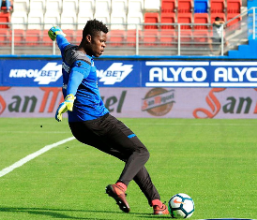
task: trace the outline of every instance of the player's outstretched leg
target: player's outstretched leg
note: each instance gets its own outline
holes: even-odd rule
[[[126,199],[126,197],[125,190],[123,188],[116,184],[111,184],[106,187],[106,193],[113,198],[114,198],[117,204],[122,211],[127,213],[131,210],[130,209],[129,205]]]
[[[153,199],[152,204],[154,212],[153,214],[156,215],[169,215],[169,211],[167,206],[164,204],[159,201],[161,200],[155,202]]]

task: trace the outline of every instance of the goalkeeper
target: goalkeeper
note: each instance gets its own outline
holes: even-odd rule
[[[125,166],[117,182],[106,187],[106,193],[115,199],[121,210],[128,213],[130,209],[125,192],[130,181],[134,180],[138,185],[148,200],[149,205],[153,207],[154,214],[169,214],[167,206],[162,203],[158,192],[153,184],[149,175],[144,165],[149,158],[149,152],[134,133],[120,121],[111,115],[101,99],[97,83],[96,67],[94,65],[93,57],[98,57],[103,53],[106,46],[106,36],[108,29],[102,22],[95,20],[89,20],[84,27],[82,40],[79,46],[73,45],[66,40],[65,35],[60,28],[54,27],[49,30],[49,36],[52,40],[56,40],[62,55],[63,63],[62,67],[63,79],[63,94],[65,98],[64,102],[60,104],[55,117],[57,121],[62,121],[62,114],[68,110],[68,119],[70,128],[75,138],[85,144],[90,145],[104,152],[114,156],[125,162]]]

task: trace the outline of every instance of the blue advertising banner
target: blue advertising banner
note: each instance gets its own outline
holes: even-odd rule
[[[195,87],[242,88],[257,88],[257,62],[247,61],[184,61],[142,60],[112,60],[96,59],[95,64],[97,69],[98,83],[99,87]],[[11,86],[54,87],[62,87],[62,62],[60,59],[52,60],[46,60],[12,59],[10,60],[0,60],[0,86]]]

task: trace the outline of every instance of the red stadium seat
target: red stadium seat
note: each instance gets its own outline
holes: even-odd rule
[[[9,28],[8,24],[1,24],[2,23],[9,23],[11,19],[10,17],[10,13],[8,13],[0,12],[0,24],[0,28]]]
[[[24,46],[26,42],[25,31],[21,29],[15,29],[14,32],[14,45],[17,46]],[[11,32],[10,36],[12,34],[12,30]]]
[[[178,23],[180,24],[184,24],[182,25],[181,25],[181,29],[191,29],[192,26],[190,25],[184,25],[186,24],[190,24],[194,23],[192,21],[192,14],[190,13],[182,13],[178,14]]]
[[[43,30],[43,34],[42,39],[43,45],[48,46],[52,46],[53,45],[53,41],[49,38],[48,34],[48,30]]]
[[[146,46],[155,46],[157,45],[158,47],[159,39],[159,31],[157,30],[145,30],[142,32],[143,38],[143,45]]]
[[[228,13],[227,16],[227,27],[230,27],[230,30],[237,30],[241,29],[241,23],[242,17],[237,15],[241,15],[237,13],[235,14]],[[235,19],[230,22],[229,20],[233,19],[234,17]],[[235,18],[236,16],[237,18]]]
[[[167,29],[165,30],[161,30],[160,33],[160,45],[163,46],[175,47],[177,44],[177,32],[174,31],[176,30],[171,30]]]
[[[1,46],[10,45],[11,41],[9,40],[11,40],[10,35],[10,31],[7,29],[0,29],[0,44]]]
[[[187,13],[192,12],[193,8],[193,0],[178,0],[178,12],[181,13]]]
[[[126,44],[128,46],[135,46],[136,44],[136,30],[134,29],[130,29],[132,30],[127,30],[125,34]]]
[[[181,45],[186,46],[188,45],[189,47],[192,43],[193,39],[193,34],[192,30],[181,30],[180,37],[180,39]]]
[[[159,23],[159,13],[154,13],[148,12],[144,14],[144,19],[145,23],[151,23],[151,24],[155,23]],[[145,25],[145,29],[158,29],[158,26],[156,25]]]
[[[125,35],[124,30],[112,30],[108,33],[107,37],[108,35],[108,41],[110,42],[109,44],[113,46],[119,46],[123,44],[124,44],[125,39]]]
[[[176,2],[176,0],[162,0],[161,5],[161,13],[173,13],[175,12],[177,7]]]
[[[209,30],[194,30],[193,35],[194,42],[200,43],[204,43],[208,42],[209,37],[210,39],[210,34]]]
[[[194,28],[195,29],[209,29],[209,14],[207,13],[195,13],[194,16],[194,24],[205,24],[207,25],[195,25]]]
[[[210,0],[210,3],[211,13],[224,13],[225,11],[225,0]]]
[[[37,45],[41,43],[42,41],[42,31],[40,30],[30,30],[30,29],[26,31],[26,44],[29,45]]]
[[[214,22],[216,17],[220,17],[223,21],[226,21],[225,14],[223,13],[211,13],[211,23],[213,23]]]
[[[174,24],[174,25],[161,25],[161,29],[174,29],[175,27],[174,28],[175,22],[176,24],[176,14],[174,13],[164,13],[166,14],[161,14],[161,24],[170,23],[170,24]]]
[[[76,31],[68,29],[64,29],[63,31],[66,35],[66,39],[67,39],[69,43],[75,43],[76,39]]]
[[[227,11],[228,15],[230,13],[234,14],[238,13],[239,14],[241,12],[242,0],[227,0]]]

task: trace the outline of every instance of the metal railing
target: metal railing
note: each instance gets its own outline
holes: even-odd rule
[[[180,24],[174,23],[166,24],[160,23],[148,24],[107,24],[110,30],[107,40],[107,46],[104,54],[107,55],[195,55],[202,56],[211,54],[213,48],[214,54],[223,56],[229,49],[235,49],[238,45],[247,43],[249,39],[256,39],[256,8],[252,8],[233,18],[225,23],[223,33],[225,37],[221,39],[221,42],[212,42],[212,24]],[[50,40],[47,35],[47,30],[46,26],[50,27],[52,24],[0,23],[0,54],[30,54],[53,55],[60,54],[59,50],[55,43]],[[56,25],[60,25],[66,34],[69,41],[74,44],[79,44],[82,37],[82,30],[76,29],[80,24],[66,24],[66,29],[63,28],[65,24],[53,24]],[[37,31],[31,31],[34,29],[28,29],[29,25],[37,25]],[[69,25],[73,27],[69,30]]]

